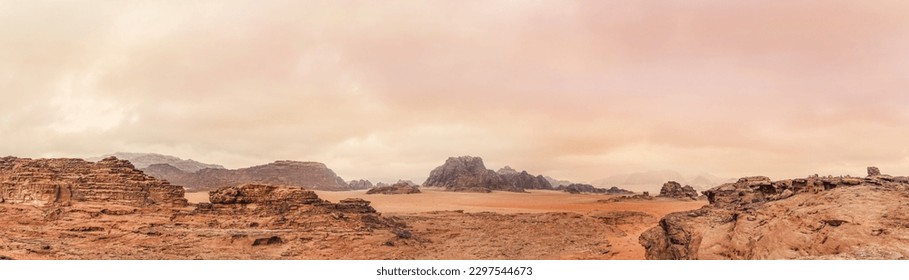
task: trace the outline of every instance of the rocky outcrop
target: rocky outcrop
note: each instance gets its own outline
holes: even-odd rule
[[[669,181],[663,185],[658,196],[659,197],[665,197],[679,199],[687,199],[696,200],[699,196],[697,191],[692,187],[687,185],[683,187],[678,183],[674,181]]]
[[[5,203],[28,204],[41,206],[48,205],[66,205],[83,202],[98,202],[138,206],[183,206],[187,204],[183,188],[144,174],[129,162],[112,157],[105,158],[95,163],[79,159],[34,159],[10,157],[0,158],[0,202]]]
[[[764,176],[748,177],[704,191],[710,204],[698,210],[670,214],[660,220],[659,225],[644,232],[639,238],[646,251],[646,259],[898,259],[909,258],[909,243],[904,242],[904,236],[909,236],[909,206],[905,202],[909,197],[909,183],[903,182],[901,178],[884,175],[874,175],[865,178],[812,176],[807,178],[773,181]]]
[[[305,226],[310,225],[315,221],[329,217],[336,220],[344,220],[350,218],[354,218],[368,227],[385,227],[391,225],[389,221],[382,219],[374,208],[370,206],[370,202],[359,198],[349,198],[333,203],[321,199],[315,192],[297,187],[279,186],[260,184],[245,184],[238,186],[221,188],[210,192],[209,197],[210,203],[200,203],[193,214],[199,216],[214,215],[224,217],[219,219],[219,223],[231,223],[232,227],[254,223],[258,227],[280,228]]]
[[[304,187],[308,189],[331,191],[339,191],[352,190],[344,180],[322,163],[315,162],[277,161],[273,163],[257,166],[232,170],[226,169],[203,169],[193,173],[181,171],[175,168],[164,165],[153,165],[145,170],[147,174],[164,179],[187,188],[187,191],[205,191],[244,184],[266,184]]]
[[[625,195],[599,200],[596,202],[607,203],[619,202],[630,201],[642,201],[653,200],[655,197],[650,196],[649,192],[644,192],[641,194]]]
[[[525,171],[518,172],[509,166],[505,166],[497,172],[486,168],[481,157],[463,156],[461,157],[451,157],[441,166],[434,169],[423,185],[429,187],[442,187],[452,191],[483,192],[490,192],[494,190],[523,192],[527,189],[552,189],[552,184],[542,175],[534,176]]]
[[[558,190],[576,194],[584,193],[608,194],[613,195],[629,195],[634,194],[633,192],[616,187],[612,187],[608,189],[594,187],[588,184],[569,184],[571,185],[557,187],[555,190]]]
[[[529,174],[525,171],[521,171],[520,173],[509,173],[505,174],[499,173],[502,178],[510,185],[516,188],[523,189],[542,189],[540,190],[552,189],[552,187],[548,180],[547,180],[541,175],[534,176]]]
[[[867,176],[870,177],[874,176],[878,176],[882,175],[878,167],[868,167],[867,170]]]
[[[119,159],[130,161],[137,169],[144,169],[152,165],[159,164],[167,164],[185,172],[195,172],[207,168],[220,169],[224,169],[224,167],[220,165],[203,163],[190,159],[185,160],[174,156],[164,155],[152,153],[132,153],[118,152],[116,153],[96,158],[89,158],[88,161],[98,161],[104,158],[113,156]]]
[[[362,180],[353,180],[348,183],[349,188],[353,190],[359,190],[370,189],[374,187],[372,183],[368,180],[360,179]]]
[[[495,190],[523,192],[523,189],[512,186],[496,172],[485,167],[481,157],[463,156],[461,157],[449,157],[444,164],[432,170],[423,185],[429,187],[443,187],[447,190],[452,191],[475,192],[490,192]]]
[[[380,187],[373,188],[366,192],[366,194],[409,194],[420,193],[419,186],[406,181],[400,181],[395,184],[390,186]]]

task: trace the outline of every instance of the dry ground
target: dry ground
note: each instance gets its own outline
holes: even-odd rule
[[[356,219],[327,215],[313,216],[304,228],[271,228],[255,226],[279,219],[284,216],[222,217],[193,214],[194,206],[174,209],[139,208],[99,204],[81,204],[63,207],[40,207],[0,203],[0,258],[25,259],[644,259],[644,250],[636,241],[644,230],[655,225],[660,217],[668,213],[699,208],[706,203],[702,201],[652,200],[605,203],[597,201],[610,197],[605,195],[573,194],[552,191],[477,193],[457,193],[425,188],[421,194],[397,195],[366,195],[364,191],[342,192],[317,192],[321,198],[334,202],[351,197],[368,199],[382,216],[402,226],[372,229],[357,227]],[[191,203],[207,202],[208,193],[187,193]],[[281,239],[272,244],[272,236]]]
[[[403,195],[365,195],[366,190],[341,192],[316,191],[321,198],[334,202],[351,197],[362,198],[372,202],[372,206],[384,215],[401,218],[412,227],[413,235],[430,240],[429,250],[413,253],[414,257],[420,259],[462,259],[466,258],[525,259],[644,259],[644,250],[638,242],[638,236],[645,230],[657,224],[659,219],[669,213],[696,209],[706,205],[706,201],[653,200],[647,201],[631,201],[607,203],[597,202],[612,196],[593,194],[570,194],[565,192],[538,190],[522,193],[507,192],[477,193],[450,192],[428,188],[422,188],[423,193]],[[207,202],[207,193],[188,193],[187,198],[192,202]]]

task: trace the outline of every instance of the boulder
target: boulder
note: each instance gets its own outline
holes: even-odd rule
[[[878,167],[868,167],[867,170],[867,176],[870,177],[874,176],[878,176],[882,175]]]

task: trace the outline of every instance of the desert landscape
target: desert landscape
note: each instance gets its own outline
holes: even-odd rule
[[[909,254],[906,207],[902,201],[909,196],[909,177],[884,176],[877,168],[869,167],[867,178],[820,176],[771,182],[768,177],[748,177],[698,193],[691,187],[670,181],[664,184],[658,195],[638,194],[615,187],[610,189],[553,187],[542,177],[503,168],[497,172],[486,168],[480,157],[452,157],[431,172],[423,186],[408,181],[362,190],[337,191],[335,185],[306,187],[305,181],[324,182],[326,178],[337,178],[338,184],[348,185],[323,165],[281,162],[285,173],[272,171],[255,174],[206,192],[186,192],[184,188],[146,174],[129,162],[112,156],[93,162],[80,159],[30,159],[10,157],[0,158],[0,215],[4,216],[0,239],[0,256],[5,259],[418,259],[423,260],[484,259],[905,259]],[[260,182],[293,178],[278,186]]]
[[[559,191],[550,187],[525,191],[522,184],[509,184],[498,181],[500,174],[483,172],[484,179],[497,181],[494,185],[476,185],[471,190],[482,188],[504,188],[510,190],[452,191],[441,186],[419,187],[407,182],[393,183],[392,188],[414,188],[416,192],[393,192],[370,194],[368,190],[346,191],[311,191],[299,186],[272,186],[251,181],[206,192],[184,192],[183,188],[144,174],[128,161],[110,157],[94,162],[77,159],[26,159],[6,157],[0,163],[0,210],[5,219],[0,246],[0,255],[8,259],[643,259],[645,249],[637,244],[639,235],[668,213],[699,208],[705,204],[704,200],[657,196],[644,199],[610,200],[627,196]],[[486,171],[479,157],[450,158],[439,170],[446,169],[448,173],[429,178],[441,183],[474,184],[470,168]],[[319,165],[309,165],[312,170],[327,172]],[[324,176],[300,177],[320,181]],[[286,177],[267,172],[267,176]]]
[[[909,260],[909,93],[909,1],[450,1],[41,1],[0,1],[0,260],[432,260],[521,260],[521,267],[536,260],[637,260],[644,267],[661,260]],[[615,275],[609,270],[587,275],[632,278],[642,275],[638,268],[623,267],[631,276]],[[714,270],[714,264],[689,269]]]

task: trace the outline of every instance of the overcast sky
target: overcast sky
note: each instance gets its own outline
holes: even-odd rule
[[[909,7],[908,1],[626,1],[82,1],[0,1],[0,155],[27,157],[88,157],[120,151],[161,153],[239,168],[281,159],[324,162],[345,179],[423,179],[449,156],[468,155],[482,156],[490,169],[506,165],[573,181],[590,181],[619,173],[669,169],[691,174],[703,172],[730,177],[761,174],[779,179],[816,173],[863,175],[865,166],[878,164],[884,173],[909,174]]]

